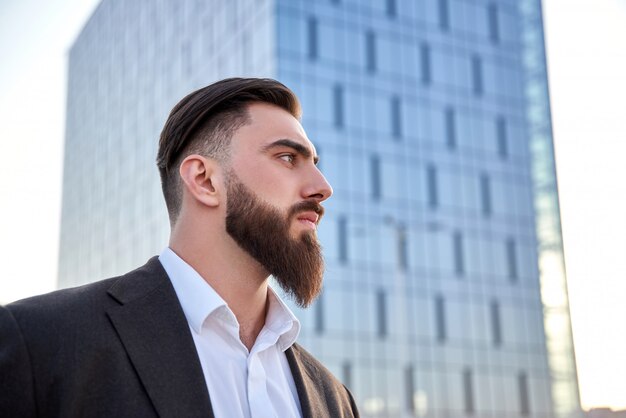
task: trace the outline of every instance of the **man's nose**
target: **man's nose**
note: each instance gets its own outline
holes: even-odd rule
[[[314,166],[309,183],[306,187],[303,192],[303,197],[307,199],[313,199],[320,203],[324,201],[330,197],[333,193],[332,187],[318,168]]]

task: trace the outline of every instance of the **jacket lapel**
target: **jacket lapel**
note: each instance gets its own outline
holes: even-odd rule
[[[107,311],[108,315],[120,338],[159,416],[166,417],[214,417],[202,369],[188,324],[167,274],[155,256],[143,267],[120,278],[108,293],[122,304]]]
[[[316,383],[321,377],[315,375],[315,366],[309,364],[304,356],[302,356],[298,345],[295,344],[288,348],[285,352],[292,374],[300,402],[303,418],[309,418],[330,416],[326,401],[324,394],[320,392],[320,385]]]

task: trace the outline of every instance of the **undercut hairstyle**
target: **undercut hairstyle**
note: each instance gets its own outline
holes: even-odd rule
[[[179,174],[179,166],[188,155],[196,154],[215,159],[222,163],[228,162],[230,154],[230,141],[234,132],[249,122],[248,105],[257,102],[272,104],[285,110],[299,120],[301,116],[301,106],[295,94],[287,87],[276,80],[264,78],[228,78],[192,92],[174,106],[165,124],[160,136],[158,153],[156,162],[159,169],[162,187],[171,225],[174,225],[180,213],[182,202],[182,181]]]

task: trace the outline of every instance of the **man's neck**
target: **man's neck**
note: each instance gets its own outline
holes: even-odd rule
[[[252,321],[248,324],[238,319],[239,325],[239,337],[242,342],[250,352],[255,343],[258,336],[265,324],[265,320],[267,316],[267,312],[269,304],[269,300],[266,299],[266,304],[261,320]]]
[[[197,243],[191,238],[181,239],[173,235],[170,240],[169,247],[188,264],[196,270],[200,275],[218,294],[228,305],[237,319],[240,329],[240,339],[250,352],[265,323],[268,303],[268,274],[259,263],[228,238],[225,242]]]

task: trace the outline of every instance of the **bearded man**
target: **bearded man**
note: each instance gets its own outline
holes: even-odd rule
[[[346,417],[359,416],[351,394],[321,364],[295,342],[300,322],[267,283],[270,275],[302,307],[308,306],[320,292],[324,267],[316,230],[324,211],[321,204],[333,191],[317,167],[317,152],[299,122],[301,106],[292,91],[273,79],[225,79],[188,95],[174,107],[161,134],[157,162],[171,227],[169,247],[142,267],[119,277],[20,301],[0,309],[0,416],[25,417]]]

